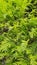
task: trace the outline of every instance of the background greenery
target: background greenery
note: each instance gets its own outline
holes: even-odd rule
[[[0,65],[37,65],[37,0],[0,0]]]

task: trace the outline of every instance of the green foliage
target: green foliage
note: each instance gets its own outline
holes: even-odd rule
[[[0,65],[37,65],[37,0],[0,0]]]

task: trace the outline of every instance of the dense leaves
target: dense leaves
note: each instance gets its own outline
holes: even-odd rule
[[[37,0],[0,0],[0,65],[37,65]]]

